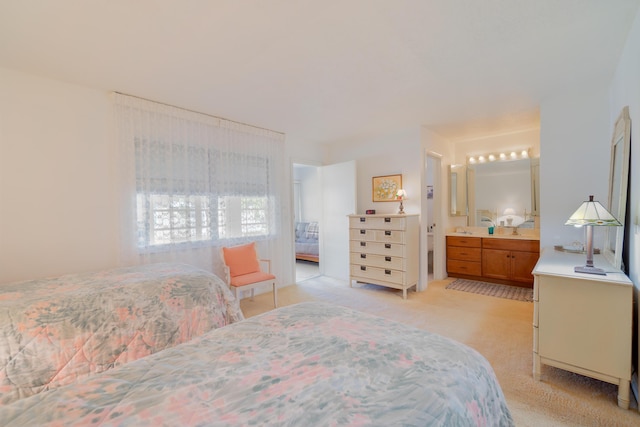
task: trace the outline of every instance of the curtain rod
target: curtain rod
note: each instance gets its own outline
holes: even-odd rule
[[[186,111],[211,117],[216,119],[223,120],[233,123],[258,129],[283,135],[286,136],[285,132],[281,132],[262,127],[249,124],[242,122],[221,117],[210,114],[197,111],[185,108],[162,102],[157,101],[142,97],[121,92],[114,91],[114,93],[131,97],[163,105],[174,108],[177,108]]]

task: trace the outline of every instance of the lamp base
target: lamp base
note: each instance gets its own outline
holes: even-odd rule
[[[573,270],[577,273],[584,273],[602,275],[606,275],[606,273],[603,269],[595,267],[585,266],[576,266]]]

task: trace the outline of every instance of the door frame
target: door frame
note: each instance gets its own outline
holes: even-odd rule
[[[443,253],[444,229],[442,221],[442,163],[443,155],[434,151],[424,150],[423,155],[422,186],[424,190],[421,202],[421,211],[425,214],[421,216],[421,237],[420,241],[422,254],[420,262],[421,278],[421,286],[419,290],[425,290],[428,286],[428,232],[430,224],[435,224],[433,232],[433,280],[440,280],[444,278],[444,272]],[[434,189],[433,194],[433,218],[428,218],[427,199],[427,170],[430,158],[433,161],[433,185]]]
[[[291,243],[292,260],[291,265],[291,272],[295,284],[297,280],[296,273],[295,242],[295,217],[294,206],[295,202],[294,189],[296,181],[294,177],[294,165],[298,165],[308,167],[315,167],[317,172],[319,175],[322,163],[308,160],[290,158],[290,181],[291,213],[290,218],[292,218],[291,231],[292,240]],[[319,271],[319,275],[323,275],[322,250],[322,245],[319,246],[319,260],[318,265]],[[320,215],[318,221],[319,229],[319,233],[323,232],[322,216]],[[319,242],[323,239],[319,238]]]

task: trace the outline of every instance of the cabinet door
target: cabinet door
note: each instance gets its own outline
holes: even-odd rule
[[[507,280],[510,279],[511,265],[511,251],[507,250],[489,249],[483,249],[482,254],[482,268],[483,276],[499,279]]]
[[[512,252],[512,279],[515,281],[532,285],[534,280],[533,274],[531,274],[539,258],[539,254],[530,252]]]

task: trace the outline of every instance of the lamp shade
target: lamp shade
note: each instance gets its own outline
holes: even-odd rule
[[[584,201],[581,205],[571,216],[565,223],[565,225],[583,226],[587,225],[596,226],[623,226],[608,210],[597,201],[594,201],[591,194],[588,201]]]
[[[396,194],[396,195],[398,199],[402,199],[406,198],[406,191],[403,189],[399,189]]]
[[[516,212],[515,211],[513,208],[508,208],[504,210],[503,215],[515,215]]]

